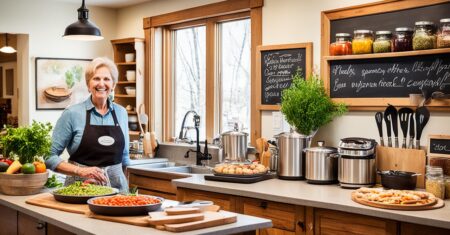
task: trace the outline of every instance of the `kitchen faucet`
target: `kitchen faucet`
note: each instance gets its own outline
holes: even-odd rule
[[[189,112],[188,110],[184,116],[181,127],[179,135],[177,140],[183,142],[185,142],[191,144],[193,143],[193,140],[191,139],[186,138],[186,135],[189,129],[193,128],[191,127],[186,127],[185,125],[186,119],[189,114],[193,114],[194,116],[194,121],[195,123],[195,119],[197,115],[199,119],[199,115],[193,110],[190,110]]]
[[[201,151],[199,137],[200,117],[195,111],[190,111],[184,116],[186,117],[189,112],[194,112],[194,119],[196,135],[196,150],[189,149],[185,154],[184,157],[187,158],[189,157],[189,153],[191,152],[195,152],[196,154],[196,165],[203,166],[202,161],[205,160],[209,160],[212,158],[210,154],[208,152],[207,140],[205,140],[204,152],[202,153]],[[183,128],[185,119],[184,121],[183,119],[182,129]],[[182,130],[179,135],[182,136]]]

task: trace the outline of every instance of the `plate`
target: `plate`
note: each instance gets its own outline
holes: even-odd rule
[[[256,174],[231,174],[219,173],[213,170],[213,174],[216,176],[234,177],[243,178],[251,178],[263,176],[268,174],[266,173],[268,172]]]
[[[96,195],[85,196],[69,195],[63,195],[55,193],[55,192],[64,188],[64,187],[52,191],[53,197],[54,195],[55,200],[66,203],[75,204],[86,204],[89,199],[101,196],[109,196],[117,194],[119,191],[119,190],[115,188],[111,188],[113,189],[113,193],[108,194]]]
[[[127,216],[146,215],[150,212],[155,211],[160,209],[163,202],[164,198],[154,196],[140,195],[145,197],[156,198],[160,200],[160,202],[155,204],[151,204],[135,206],[115,206],[103,205],[93,204],[93,200],[98,199],[115,197],[113,196],[109,196],[92,198],[87,201],[90,210],[96,214],[114,216]]]

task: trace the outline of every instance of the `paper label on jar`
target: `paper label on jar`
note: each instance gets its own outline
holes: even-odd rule
[[[98,142],[100,145],[107,146],[111,146],[115,141],[112,137],[108,136],[102,136],[98,138]]]

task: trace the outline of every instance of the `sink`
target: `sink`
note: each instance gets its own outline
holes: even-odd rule
[[[171,172],[176,173],[195,174],[210,174],[212,173],[212,169],[207,167],[195,166],[173,166],[175,167],[170,167],[155,169],[155,171]]]
[[[173,163],[175,162],[160,162],[162,163],[158,163],[144,164],[132,166],[132,168],[145,169],[156,169],[167,168],[171,167],[184,166],[184,165]]]

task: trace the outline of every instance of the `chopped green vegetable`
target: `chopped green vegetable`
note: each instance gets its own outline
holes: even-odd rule
[[[71,196],[93,196],[110,194],[114,193],[113,189],[110,187],[96,185],[90,184],[86,184],[79,181],[76,181],[76,182],[68,186],[55,191],[56,194]]]
[[[60,187],[64,185],[63,184],[57,180],[57,179],[55,174],[52,175],[52,176],[48,178],[47,182],[45,183],[45,187],[50,188]]]

